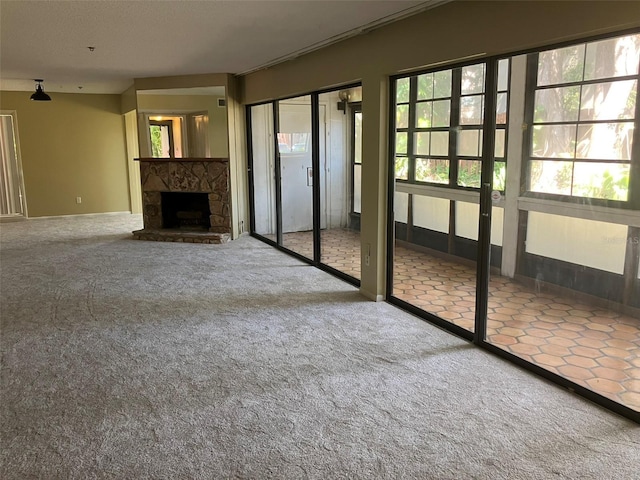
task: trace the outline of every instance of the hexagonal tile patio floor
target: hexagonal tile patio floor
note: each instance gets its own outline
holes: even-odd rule
[[[493,275],[491,279],[488,303],[487,341],[524,359],[640,412],[640,319],[576,301],[552,292],[538,292],[509,278]],[[475,267],[439,258],[435,256],[396,246],[394,266],[394,296],[469,330],[474,328],[475,302]]]
[[[360,232],[348,229],[334,229],[325,229],[321,231],[321,262],[357,279],[360,279],[361,270],[360,265]],[[283,246],[308,258],[313,258],[313,236],[311,231],[283,233]]]

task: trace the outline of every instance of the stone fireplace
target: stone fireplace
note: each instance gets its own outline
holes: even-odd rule
[[[230,240],[231,224],[229,202],[229,159],[198,158],[164,159],[144,158],[139,159],[142,185],[143,215],[144,228],[133,232],[134,238],[142,240],[169,241],[197,243],[224,243]]]

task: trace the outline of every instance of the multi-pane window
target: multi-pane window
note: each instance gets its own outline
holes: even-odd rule
[[[419,182],[443,183],[448,185],[450,168],[449,151],[449,132],[451,116],[451,88],[452,82],[450,69],[437,72],[420,75],[412,82],[416,85],[416,102],[411,105],[415,110],[415,114],[413,138],[413,153],[415,157],[415,172],[414,179]]]
[[[541,193],[609,200],[628,201],[632,158],[633,137],[636,121],[636,102],[640,56],[640,34],[635,34],[545,51],[531,55],[529,63],[529,78],[535,78],[534,89],[529,95],[529,121],[533,126],[530,139],[529,164],[527,184],[529,191]]]
[[[461,68],[459,131],[457,150],[459,161],[457,176],[457,185],[462,186],[479,188],[480,184],[484,112],[485,86],[485,64],[479,64]],[[498,190],[505,190],[506,162],[506,133],[508,98],[509,59],[503,59],[498,62],[497,100],[496,105],[494,182],[493,189]]]
[[[398,79],[396,83],[396,105],[395,170],[397,179],[411,182],[437,184],[455,187],[479,188],[480,184],[485,90],[485,63],[444,70]],[[505,59],[499,62],[497,109],[494,188],[503,190],[506,164],[505,145],[506,137],[509,61]]]
[[[396,116],[395,157],[395,172],[396,178],[403,180],[409,180],[409,175],[408,145],[409,125],[410,93],[410,78],[403,78],[396,81]]]
[[[352,156],[353,166],[352,180],[353,188],[352,212],[357,213],[361,213],[361,187],[362,165],[362,114],[361,107],[358,106],[353,112],[352,123],[353,121],[353,151],[353,158]]]

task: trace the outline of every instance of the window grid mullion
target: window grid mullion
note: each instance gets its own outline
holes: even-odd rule
[[[417,76],[412,76],[410,79],[409,105],[408,120],[407,156],[407,165],[408,169],[407,178],[408,182],[415,183],[416,175],[415,177],[416,153],[415,131],[417,94]]]
[[[458,138],[458,132],[461,130],[460,125],[460,106],[461,90],[462,68],[454,68],[452,72],[451,101],[450,119],[449,154],[449,186],[454,187],[458,187],[457,181],[458,177],[458,156],[457,152]]]
[[[536,90],[544,90],[584,85],[588,86],[603,83],[616,82],[620,81],[637,80],[638,78],[638,74],[633,74],[631,75],[627,75],[615,77],[606,77],[600,78],[581,81],[574,81],[563,83],[557,83],[553,84],[536,86]]]
[[[633,144],[631,154],[629,175],[628,198],[629,205],[633,208],[640,209],[640,126],[638,125],[640,118],[640,88],[640,81],[638,81],[636,85],[636,97]]]

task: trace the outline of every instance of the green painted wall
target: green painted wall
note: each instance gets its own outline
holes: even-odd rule
[[[28,213],[30,217],[130,211],[129,189],[128,184],[124,122],[121,112],[121,95],[109,95],[50,93],[52,102],[34,102],[29,99],[31,92],[4,92],[0,93],[0,109],[17,111],[19,139],[22,157]],[[75,203],[78,196],[82,197],[82,204]]]

